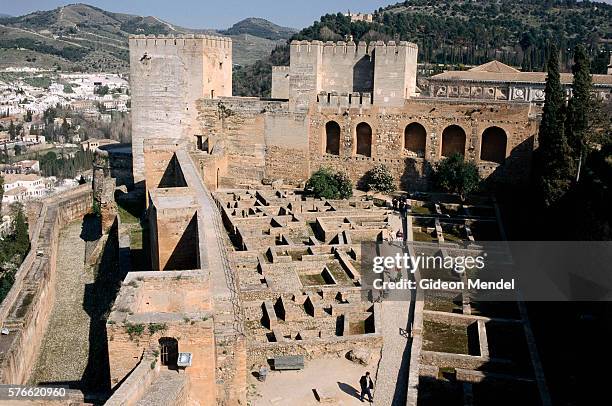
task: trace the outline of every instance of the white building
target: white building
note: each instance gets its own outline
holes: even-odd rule
[[[23,201],[33,199],[42,198],[47,194],[47,190],[44,179],[42,176],[35,174],[7,174],[2,176],[4,177],[4,193],[2,201],[3,204],[11,204],[18,201]]]

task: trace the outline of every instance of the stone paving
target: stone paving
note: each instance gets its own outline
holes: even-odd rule
[[[94,282],[94,273],[92,267],[85,267],[85,253],[86,243],[81,237],[81,221],[76,221],[64,228],[60,233],[59,246],[57,257],[57,279],[55,303],[50,317],[49,324],[31,380],[32,383],[40,384],[46,382],[69,382],[80,381],[87,366],[89,355],[89,338],[90,318],[83,306],[86,285]]]
[[[410,305],[410,300],[399,301],[395,300],[383,300],[381,308],[382,316],[382,334],[384,338],[384,344],[382,350],[382,355],[376,376],[374,395],[374,406],[405,406],[410,359],[409,323]],[[397,215],[393,215],[389,217],[394,236],[396,231],[402,229],[401,218]],[[407,273],[402,276],[407,279]]]

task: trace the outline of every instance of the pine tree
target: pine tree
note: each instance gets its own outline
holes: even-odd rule
[[[572,150],[569,146],[564,128],[565,114],[565,98],[560,79],[558,53],[556,47],[552,46],[547,64],[547,75],[545,91],[545,100],[538,138],[539,143],[537,169],[537,182],[543,204],[548,207],[553,204],[569,190],[573,173],[573,157]]]

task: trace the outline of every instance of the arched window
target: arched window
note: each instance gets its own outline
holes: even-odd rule
[[[404,137],[404,149],[411,152],[417,154],[417,156],[422,157],[425,155],[426,137],[426,131],[424,127],[420,124],[415,122],[410,124],[405,128]]]
[[[442,136],[442,146],[441,155],[444,157],[448,157],[456,153],[463,155],[465,154],[466,135],[464,130],[460,126],[456,125],[452,125],[443,130]]]
[[[372,130],[369,124],[365,123],[359,123],[356,128],[356,136],[357,140],[356,149],[356,154],[368,157],[371,157],[372,141]]]
[[[334,121],[326,122],[325,131],[326,129],[326,136],[325,153],[335,155],[339,155],[340,151],[340,127],[338,123]]]
[[[496,162],[502,164],[506,156],[507,136],[503,129],[499,127],[494,126],[488,128],[483,132],[481,140],[481,146],[480,159],[484,161]]]

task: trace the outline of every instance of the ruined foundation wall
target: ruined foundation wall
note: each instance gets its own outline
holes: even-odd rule
[[[14,284],[0,307],[0,323],[10,330],[10,334],[0,336],[0,382],[6,384],[26,384],[39,352],[55,297],[56,261],[60,229],[70,222],[80,218],[91,210],[92,194],[91,185],[83,185],[73,191],[57,197],[46,200],[42,206],[38,220],[35,224],[30,223],[30,229],[34,229],[32,235],[31,250],[16,274]]]

